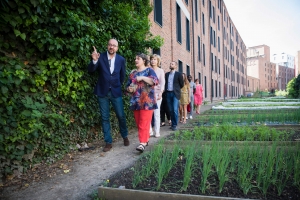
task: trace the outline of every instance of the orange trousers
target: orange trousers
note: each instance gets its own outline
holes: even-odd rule
[[[140,143],[147,143],[149,140],[150,136],[149,132],[150,130],[150,126],[153,113],[153,110],[134,110],[134,116],[135,120],[138,130],[138,135]]]

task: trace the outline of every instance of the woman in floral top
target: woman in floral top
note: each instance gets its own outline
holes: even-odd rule
[[[154,95],[154,86],[158,84],[158,79],[155,72],[152,68],[146,67],[147,63],[147,56],[144,54],[137,54],[135,60],[136,70],[134,70],[130,73],[128,81],[126,85],[127,91],[131,93],[130,105],[130,109],[134,111],[134,116],[138,130],[138,134],[140,143],[136,150],[143,152],[148,143],[150,135],[149,136],[150,125],[154,109],[157,109],[156,99]]]

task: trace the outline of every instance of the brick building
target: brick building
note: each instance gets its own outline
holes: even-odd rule
[[[295,77],[299,76],[297,75],[300,74],[300,51],[298,51],[296,52],[295,61]]]
[[[236,98],[241,95],[245,95],[247,78],[246,61],[246,47],[242,39],[234,25],[223,1],[221,0],[150,0],[151,4],[154,8],[149,17],[151,24],[150,32],[155,35],[160,35],[164,40],[163,46],[159,49],[153,49],[151,53],[155,53],[161,55],[162,61],[162,67],[167,73],[171,61],[176,61],[178,64],[178,71],[191,75],[195,78],[198,78],[204,89],[204,97],[206,101],[217,101],[226,98]]]
[[[260,46],[249,47],[247,50],[247,71],[248,79],[247,88],[247,92],[256,92],[257,90],[262,91],[273,91],[278,88],[277,79],[276,68],[276,64],[271,62],[270,61],[270,47],[266,45],[258,45]],[[256,81],[255,88],[254,86],[255,79]],[[259,85],[256,84],[259,82]]]
[[[288,66],[277,65],[277,70],[278,78],[277,76],[278,84],[278,90],[286,90],[288,82],[294,78],[295,76],[295,70],[294,68],[286,67]]]
[[[260,46],[249,47],[247,50],[247,72],[248,78],[247,89],[247,93],[252,92],[256,92],[257,90],[262,91],[268,91],[270,92],[276,90],[286,90],[287,85],[290,80],[295,76],[295,69],[291,63],[294,63],[293,57],[291,62],[287,62],[288,58],[287,59],[288,54],[283,54],[279,57],[274,54],[272,60],[280,62],[276,63],[270,61],[270,47],[266,45],[258,45]],[[274,56],[276,57],[274,60]]]

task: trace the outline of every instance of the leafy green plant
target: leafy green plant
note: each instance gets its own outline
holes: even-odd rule
[[[193,169],[192,163],[193,165],[194,156],[196,152],[195,151],[195,143],[192,143],[191,145],[187,147],[185,152],[186,160],[184,171],[184,175],[182,189],[184,191],[186,191],[189,183],[191,179]]]
[[[203,148],[201,153],[202,157],[202,168],[200,165],[202,176],[201,182],[199,186],[199,190],[203,193],[205,193],[207,186],[207,180],[209,176],[212,172],[212,167],[213,163],[211,159],[211,147],[207,145],[206,144]]]
[[[153,37],[149,30],[150,24],[148,16],[152,9],[149,0],[119,0],[95,1],[79,0],[53,1],[49,0],[41,1],[34,0],[22,2],[14,0],[1,2],[0,31],[0,126],[0,177],[18,171],[22,173],[31,166],[42,160],[53,162],[72,149],[79,142],[95,140],[102,138],[97,98],[93,95],[93,88],[97,79],[97,74],[93,75],[87,73],[87,65],[90,60],[90,53],[93,45],[101,52],[106,50],[107,41],[111,38],[117,38],[119,42],[119,53],[127,59],[127,72],[134,68],[134,52],[145,52],[150,48],[157,49],[162,45],[163,41],[161,37]],[[132,113],[129,109],[129,97],[124,97],[125,111],[127,118],[127,123],[130,128],[134,124]],[[115,116],[112,112],[111,120],[113,136],[118,133],[118,124],[114,123]]]

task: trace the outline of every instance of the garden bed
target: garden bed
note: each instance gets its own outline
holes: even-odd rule
[[[153,147],[150,152],[144,154],[142,158],[133,165],[110,178],[102,185],[114,188],[123,186],[127,189],[163,193],[194,195],[201,197],[236,198],[281,200],[282,199],[296,200],[300,199],[300,114],[299,110],[291,109],[269,110],[264,108],[268,104],[264,104],[259,110],[211,110],[196,117],[178,131],[172,134]]]
[[[132,166],[122,171],[110,178],[102,185],[117,188],[124,185],[126,189],[142,190],[145,191],[213,196],[222,197],[260,199],[300,199],[300,147],[299,142],[292,142],[287,139],[291,137],[285,132],[272,129],[267,133],[266,127],[246,127],[258,135],[247,137],[238,133],[233,134],[229,132],[239,128],[237,127],[211,127],[206,130],[204,126],[202,129],[191,131],[177,132],[166,141],[162,141],[148,153],[144,154],[142,158]],[[237,142],[230,141],[230,136],[240,140]],[[222,130],[228,132],[225,134],[220,134]],[[250,130],[245,129],[248,135],[250,135]]]

